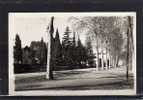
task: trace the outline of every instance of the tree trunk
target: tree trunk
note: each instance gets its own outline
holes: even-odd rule
[[[112,59],[110,51],[109,52],[109,68],[111,68],[112,64]]]
[[[116,65],[115,65],[117,69],[119,61],[119,58],[120,57],[116,56]]]
[[[126,78],[128,82],[128,78],[129,74],[128,76],[129,72],[128,73],[129,69],[129,34],[130,28],[128,26],[127,35],[127,50],[126,63]],[[129,21],[129,17],[128,16],[128,21]],[[127,22],[129,23],[131,22]]]
[[[128,28],[127,37],[127,50],[126,63],[126,78],[128,81],[128,78],[129,74],[128,76],[129,72],[128,73],[129,69],[129,30]]]
[[[104,63],[104,54],[102,49],[102,56],[101,61],[102,59],[102,65],[101,66],[102,70],[104,70],[104,66],[105,68]]]
[[[109,69],[108,62],[108,58],[107,60],[108,56],[107,58],[108,53],[107,50],[107,46],[106,48],[106,56],[105,54],[106,58],[106,68]]]
[[[128,82],[129,74],[129,64],[130,66],[129,62],[130,63],[129,61],[131,60],[128,60],[133,58],[129,56],[129,53],[133,53],[128,51],[130,51],[130,37],[132,33],[132,25],[131,18],[132,17],[128,16],[128,22],[129,24],[127,34],[127,54],[126,61],[127,65],[126,63],[127,67],[125,68],[127,68],[126,71],[126,78]],[[133,40],[132,39],[132,41],[133,41]]]
[[[52,65],[51,62],[51,38],[49,34],[48,39],[49,37],[48,42],[48,46],[47,59],[47,71],[46,78],[50,80],[51,79],[53,79],[52,71],[51,66]]]
[[[98,42],[99,42],[97,38],[97,47],[96,45],[97,53],[97,70],[99,70],[99,50],[98,46],[99,46]]]
[[[53,23],[54,17],[51,18],[51,23],[49,24],[48,31],[48,47],[47,51],[48,49],[47,56],[47,71],[46,78],[50,80],[53,79],[53,74],[52,70],[53,64],[54,63],[53,60],[53,55],[54,57],[53,52],[53,41],[54,43],[53,38],[53,31],[54,33]]]
[[[113,57],[113,67],[116,68],[116,57],[117,56]]]

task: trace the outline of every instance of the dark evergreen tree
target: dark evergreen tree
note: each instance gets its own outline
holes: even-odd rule
[[[77,50],[76,55],[77,53],[76,58],[79,66],[80,66],[85,64],[88,57],[87,56],[86,48],[85,48],[81,42],[80,38],[78,37],[77,45],[76,49],[77,47],[76,52]]]
[[[76,39],[75,32],[73,32],[73,37],[72,46],[75,47],[76,47]]]
[[[22,63],[25,64],[31,64],[32,62],[31,55],[31,51],[29,47],[27,46],[26,45],[23,49],[23,53],[22,56],[23,54],[22,59]]]
[[[68,26],[67,26],[62,40],[62,44],[65,48],[69,48],[67,47],[71,46],[71,41],[70,34],[71,32]]]
[[[65,61],[63,61],[66,66],[67,64],[69,67],[72,63],[71,55],[72,41],[71,43],[72,39],[70,37],[71,30],[70,32],[69,27],[66,27],[66,29],[63,37],[62,44],[63,50],[62,48],[63,60]]]
[[[34,49],[35,41],[32,41],[30,45],[31,57],[31,62],[32,60],[31,64],[35,64],[37,62],[35,60],[36,50]]]
[[[14,51],[14,63],[17,64],[21,64],[22,62],[22,53],[21,42],[20,38],[18,34],[16,34],[15,42]]]
[[[43,64],[41,65],[46,64],[46,59],[47,51],[46,44],[43,40],[43,38],[41,38],[40,51],[40,64]]]
[[[76,43],[76,39],[75,32],[73,32],[73,37],[71,45],[72,43],[71,47],[71,51],[70,49],[71,52],[70,55],[71,53],[72,65],[75,66],[77,65],[77,52]]]
[[[78,40],[76,40],[75,32],[73,32],[73,38],[69,38],[71,37],[69,36],[71,32],[67,26],[66,31],[67,32],[65,32],[62,44],[63,48],[63,55],[65,62],[66,65],[70,65],[71,68],[81,67],[81,65],[85,64],[87,59],[87,53],[86,49],[81,42],[80,38],[78,36]]]
[[[32,64],[40,64],[41,56],[41,48],[42,50],[41,42],[39,41],[32,41],[30,45],[31,53]]]
[[[54,41],[54,49],[55,47],[54,51],[55,61],[56,65],[60,65],[62,61],[62,46],[60,41],[58,29],[56,31],[56,35]]]

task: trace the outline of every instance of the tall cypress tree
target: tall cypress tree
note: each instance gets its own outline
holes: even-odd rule
[[[22,62],[22,53],[21,42],[20,38],[18,34],[16,34],[15,42],[14,51],[14,63],[17,64],[23,63]]]
[[[54,41],[54,49],[55,47],[54,51],[55,61],[56,65],[59,65],[62,59],[62,47],[59,36],[59,32],[57,28],[56,33],[56,35]]]

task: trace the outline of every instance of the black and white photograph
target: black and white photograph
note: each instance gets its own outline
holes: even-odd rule
[[[48,96],[52,95],[56,96],[67,95],[71,96],[88,95],[136,95],[136,12],[69,12],[13,12],[9,12],[8,17],[9,57],[9,95],[32,96]]]

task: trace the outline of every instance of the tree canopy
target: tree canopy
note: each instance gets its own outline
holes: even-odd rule
[[[113,17],[115,16],[108,17],[104,17],[100,16],[96,17],[86,16],[88,17],[81,17],[79,18],[75,17],[71,17],[70,16],[69,21],[71,24],[73,29],[79,31],[84,31],[86,32],[86,36],[87,40],[89,38],[92,40],[90,41],[95,41],[96,45],[97,57],[98,59],[99,48],[106,48],[106,53],[107,51],[110,55],[114,63],[113,64],[113,65],[117,65],[119,59],[121,55],[123,55],[124,52],[128,52],[127,51],[125,48],[127,44],[127,42],[126,42],[128,37],[126,33],[127,33],[129,21],[127,17]]]

